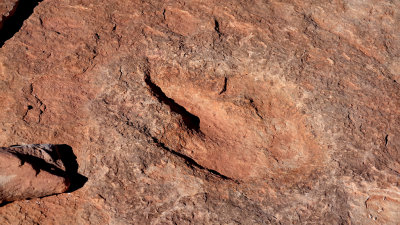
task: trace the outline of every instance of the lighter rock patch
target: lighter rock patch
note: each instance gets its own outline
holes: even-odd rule
[[[15,175],[0,175],[0,186],[5,185],[7,183],[15,177],[17,176]]]

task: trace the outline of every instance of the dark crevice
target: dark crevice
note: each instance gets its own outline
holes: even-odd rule
[[[388,142],[388,135],[386,135],[385,138],[385,146],[387,146]]]
[[[162,103],[168,105],[171,110],[172,111],[180,115],[186,127],[191,130],[200,133],[200,119],[196,116],[187,111],[184,107],[178,104],[172,99],[166,96],[164,92],[156,84],[152,82],[150,76],[149,71],[145,71],[145,82],[148,86],[155,97]]]
[[[228,80],[226,76],[224,79],[224,84],[222,89],[219,94],[221,95],[222,94],[225,92],[226,92],[227,88],[227,82]]]
[[[64,145],[55,145],[55,148],[57,148],[58,157],[60,158],[64,165],[66,174],[70,181],[70,186],[68,190],[65,192],[69,193],[79,189],[80,188],[87,182],[88,178],[78,173],[78,168],[79,166],[77,162],[77,158],[73,152],[72,148],[68,145],[62,144]]]
[[[259,112],[258,108],[255,104],[253,99],[252,98],[248,98],[250,105],[254,110],[256,114],[259,118],[263,120],[264,119],[260,112]]]
[[[5,201],[5,202],[0,203],[0,207],[2,207],[12,202]]]
[[[33,106],[32,105],[28,105],[27,108],[27,109],[24,114],[22,118],[23,121],[28,122],[26,121],[25,120],[26,116],[27,116],[29,111],[33,109]]]
[[[166,18],[166,16],[165,12],[166,14],[166,9],[164,9],[162,15],[163,15],[163,19],[165,22]]]
[[[222,34],[220,31],[220,26],[218,20],[214,19],[214,29],[217,33],[220,38],[221,38]]]
[[[187,165],[192,168],[196,168],[207,171],[208,172],[224,180],[230,180],[235,181],[233,179],[222,174],[217,171],[210,169],[206,168],[203,166],[197,163],[196,161],[189,157],[183,154],[169,148],[163,143],[158,140],[157,138],[153,137],[152,138],[154,143],[155,143],[160,147],[174,155],[180,158],[184,159]]]
[[[2,47],[7,40],[11,38],[20,30],[22,26],[24,21],[33,13],[33,9],[43,0],[20,0],[20,1],[16,3],[15,10],[12,10],[12,11],[8,17],[3,17],[2,19],[3,25],[1,29],[0,30],[0,47]]]

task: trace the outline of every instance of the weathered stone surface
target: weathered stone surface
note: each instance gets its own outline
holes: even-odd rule
[[[400,60],[400,2],[371,0],[299,1],[237,1],[144,1],[44,0],[38,5],[19,31],[0,48],[0,128],[0,145],[5,146],[21,143],[66,143],[75,150],[80,172],[89,178],[86,185],[73,193],[47,197],[39,200],[17,201],[0,208],[0,224],[32,223],[51,224],[348,224],[398,224],[400,176]]]

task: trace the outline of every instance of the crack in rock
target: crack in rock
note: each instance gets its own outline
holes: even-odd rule
[[[203,166],[198,163],[193,159],[188,156],[178,152],[174,150],[169,148],[163,143],[156,138],[155,137],[151,137],[154,143],[158,146],[176,156],[185,160],[186,164],[192,168],[196,168],[207,171],[207,172],[216,176],[224,180],[229,180],[234,181],[237,183],[239,182],[235,180],[222,174],[215,170],[210,169]]]
[[[220,39],[222,35],[222,34],[220,30],[220,26],[218,20],[215,19],[214,22],[214,29],[217,33],[219,37]]]
[[[47,108],[45,104],[43,102],[34,92],[33,84],[30,84],[29,88],[29,94],[30,95],[25,98],[31,103],[35,103],[34,104],[30,104],[28,105],[24,114],[22,117],[22,120],[29,124],[29,123],[34,122],[40,123],[42,121],[42,117],[44,113],[45,113]]]
[[[184,107],[178,104],[172,99],[166,96],[164,92],[156,84],[151,81],[150,72],[145,70],[145,82],[151,91],[151,92],[161,103],[165,104],[174,112],[180,115],[185,125],[189,130],[198,134],[203,135],[200,129],[200,119],[196,116],[187,111]],[[229,177],[222,174],[215,170],[207,168],[199,164],[195,160],[188,156],[172,149],[168,147],[162,142],[156,138],[152,137],[154,143],[155,143],[160,147],[165,150],[180,158],[184,159],[187,164],[191,167],[195,167],[208,172],[222,179],[227,180],[231,180],[237,182],[237,181]],[[225,80],[225,87],[226,85],[226,78]]]
[[[227,90],[227,84],[228,80],[226,76],[224,79],[223,89],[222,87],[222,89],[219,93],[219,95],[220,95],[226,92]]]
[[[162,103],[168,106],[171,110],[172,111],[180,115],[184,123],[188,129],[197,133],[201,133],[200,128],[200,121],[199,117],[196,116],[187,111],[184,107],[178,104],[172,99],[166,96],[164,92],[156,84],[151,81],[151,79],[149,71],[145,71],[145,82],[151,91],[154,96]]]

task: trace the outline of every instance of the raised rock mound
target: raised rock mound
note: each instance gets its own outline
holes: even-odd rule
[[[29,199],[37,197],[44,197],[69,191],[73,191],[81,187],[85,183],[87,179],[81,175],[77,174],[78,167],[75,156],[69,146],[61,145],[41,144],[43,145],[31,145],[4,147],[0,149],[0,204],[4,204],[19,200]]]
[[[85,186],[73,192],[13,202],[0,207],[0,224],[193,224],[398,224],[400,220],[400,65],[400,2],[371,0],[295,1],[241,1],[229,0],[225,1],[47,0],[30,2],[6,0],[0,6],[2,18],[0,60],[0,146],[30,143],[57,143],[70,145],[76,155],[80,173],[89,179]]]

